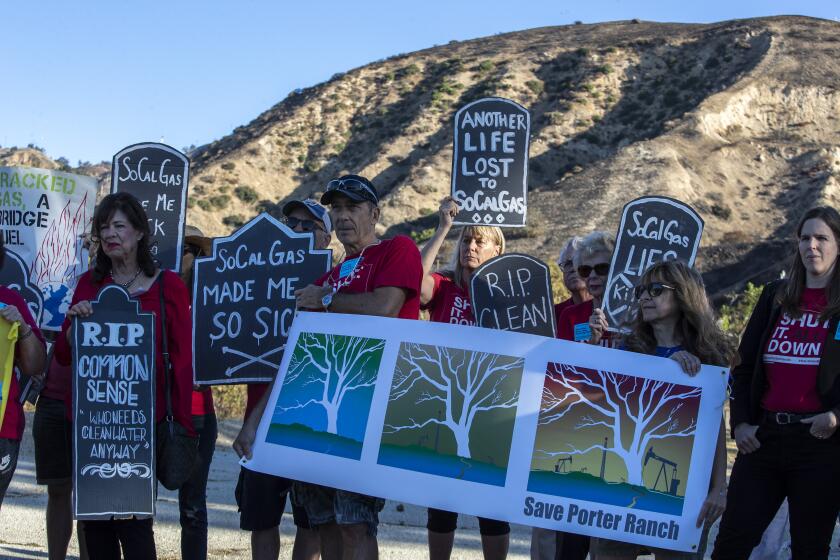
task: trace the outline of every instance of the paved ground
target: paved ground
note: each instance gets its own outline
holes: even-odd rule
[[[35,483],[34,461],[30,428],[32,423],[29,415],[21,455],[16,473],[0,513],[0,558],[43,559],[47,558],[44,513],[46,505],[46,490]],[[231,442],[239,427],[235,422],[222,422],[208,484],[209,546],[209,556],[214,559],[250,559],[248,534],[239,530],[237,513],[233,493],[239,469],[236,456],[231,448]],[[389,502],[381,516],[380,535],[381,557],[386,559],[426,558],[425,508]],[[159,559],[174,559],[179,557],[179,535],[177,495],[161,488],[157,509],[155,528]],[[475,518],[462,515],[463,528],[456,533],[456,550],[452,559],[481,559],[480,542]],[[511,559],[527,559],[530,541],[530,528],[514,526],[511,537]],[[294,526],[290,514],[285,516],[281,526],[281,559],[290,557]],[[78,559],[78,551],[74,536],[68,558]]]
[[[46,504],[46,488],[36,485],[31,433],[31,415],[28,415],[21,456],[16,473],[0,513],[0,559],[13,558],[44,560],[47,556],[44,515]],[[239,468],[236,457],[231,448],[231,442],[239,428],[236,422],[220,422],[220,432],[208,484],[208,503],[210,520],[209,555],[211,559],[250,559],[248,534],[239,530],[233,492]],[[381,558],[387,560],[427,558],[425,519],[425,508],[388,501],[381,516],[380,535]],[[180,529],[178,522],[177,494],[161,489],[155,526],[158,555],[163,560],[178,558]],[[482,558],[476,519],[469,516],[461,516],[462,527],[457,532],[453,560],[478,560]],[[530,528],[514,525],[511,534],[510,560],[522,560],[529,558]],[[281,558],[290,558],[294,526],[289,513],[281,523]],[[78,551],[74,536],[68,558],[78,559]],[[836,534],[830,559],[840,559]],[[789,552],[780,550],[778,560],[790,558]]]

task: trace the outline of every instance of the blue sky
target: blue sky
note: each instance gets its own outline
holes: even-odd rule
[[[570,24],[577,20],[589,23],[636,18],[655,21],[702,22],[780,14],[798,14],[833,19],[840,18],[840,3],[835,0],[713,0],[692,3],[673,0],[630,1],[620,0],[501,2],[496,0],[399,2],[371,1],[340,2],[331,0],[293,2],[188,0],[135,2],[11,0],[3,3],[3,76],[0,88],[0,146],[37,144],[53,157],[66,156],[71,162],[108,160],[123,146],[142,141],[161,140],[178,148],[210,142],[249,122],[296,88],[314,85],[342,72],[394,54],[410,52],[438,44],[537,27]]]

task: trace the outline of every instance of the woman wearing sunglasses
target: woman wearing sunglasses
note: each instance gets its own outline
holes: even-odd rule
[[[617,340],[607,328],[606,316],[600,308],[603,298],[615,241],[612,235],[606,232],[595,231],[583,238],[574,257],[574,261],[579,278],[584,279],[588,291],[592,299],[565,309],[560,315],[557,326],[558,338],[613,347]]]
[[[695,376],[699,371],[701,363],[728,366],[734,353],[724,334],[718,326],[706,295],[702,279],[698,273],[683,262],[669,261],[652,265],[641,277],[634,293],[636,300],[629,325],[630,331],[622,340],[622,347],[627,350],[676,360],[685,375]],[[717,443],[709,492],[699,512],[696,523],[703,529],[700,545],[695,553],[653,549],[656,558],[703,559],[709,527],[723,513],[726,491],[726,459],[725,436],[721,406],[721,423],[717,438]],[[597,538],[592,540],[591,549],[592,557],[600,560],[634,559],[649,547]],[[682,374],[675,373],[673,381],[679,383]]]
[[[789,505],[792,558],[827,558],[840,502],[840,439],[836,433],[840,411],[840,273],[837,268],[840,214],[831,207],[817,207],[806,212],[797,228],[798,249],[786,279],[766,285],[747,325],[739,348],[740,364],[733,369],[733,394],[730,423],[738,450],[731,475],[728,499],[712,559],[747,558],[786,497]]]
[[[503,253],[505,249],[505,240],[501,229],[493,226],[466,226],[461,230],[449,269],[431,273],[436,258],[458,212],[458,204],[449,196],[442,201],[439,211],[439,226],[432,237],[421,250],[421,255],[424,273],[420,297],[422,307],[429,311],[431,321],[465,325],[475,325],[469,297],[469,286],[471,274],[486,261]],[[429,507],[427,524],[430,560],[449,560],[452,551],[458,514]],[[484,558],[501,560],[508,556],[510,526],[507,522],[478,518]]]

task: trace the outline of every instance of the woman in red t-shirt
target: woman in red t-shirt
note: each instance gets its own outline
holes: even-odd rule
[[[836,432],[840,415],[840,272],[837,267],[840,215],[832,207],[816,207],[805,213],[797,228],[798,253],[794,258],[786,280],[773,282],[765,286],[747,325],[739,347],[740,364],[733,368],[733,399],[731,403],[730,424],[738,450],[730,478],[728,498],[712,559],[747,558],[786,497],[789,502],[792,558],[827,558],[840,503],[840,439]]]
[[[455,200],[448,196],[442,201],[439,211],[439,225],[432,237],[422,249],[423,278],[420,296],[421,307],[429,311],[431,321],[465,325],[475,325],[469,297],[469,285],[471,274],[486,261],[503,253],[505,249],[505,238],[500,228],[489,226],[465,226],[460,233],[450,268],[432,274],[431,270],[445,238],[451,229],[454,218],[459,211]],[[427,524],[430,560],[445,560],[451,558],[458,513],[429,508]],[[509,547],[510,525],[506,522],[479,518],[482,547],[486,558],[505,558]]]
[[[682,261],[658,262],[648,268],[639,280],[634,293],[636,302],[630,312],[629,333],[622,338],[622,346],[629,351],[672,359],[680,365],[684,373],[674,373],[670,381],[681,385],[683,375],[698,375],[702,363],[728,367],[734,354],[734,349],[718,326],[706,295],[702,276]],[[726,492],[726,454],[722,405],[719,409],[720,427],[717,434],[704,434],[696,433],[694,437],[716,437],[717,442],[708,494],[698,512],[696,525],[703,528],[700,544],[695,551],[683,552],[642,546],[605,538],[593,538],[590,549],[592,557],[616,560],[630,560],[646,553],[652,553],[658,558],[703,560],[709,528],[723,511]]]
[[[155,421],[160,422],[166,414],[165,373],[162,349],[163,333],[166,333],[172,373],[171,393],[173,417],[190,434],[194,434],[191,415],[192,381],[192,327],[187,289],[180,277],[172,271],[162,271],[157,268],[150,250],[150,233],[147,216],[138,200],[128,193],[115,193],[105,197],[99,204],[93,220],[92,232],[100,242],[93,269],[82,275],[74,292],[73,300],[56,342],[55,357],[62,365],[71,363],[70,328],[73,318],[90,316],[92,312],[90,301],[95,299],[101,288],[112,283],[122,286],[138,301],[142,311],[155,313],[156,391]],[[120,546],[126,559],[154,558],[156,553],[151,519],[132,519],[85,521],[84,528],[89,557],[93,559],[118,557]],[[166,324],[161,322],[161,298],[165,304]],[[72,397],[69,393],[65,402],[72,407]]]

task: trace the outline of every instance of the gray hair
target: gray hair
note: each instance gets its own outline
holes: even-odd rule
[[[574,258],[575,267],[579,266],[580,261],[582,257],[591,255],[596,253],[603,252],[607,253],[611,255],[615,247],[615,239],[612,234],[604,231],[594,231],[583,238],[578,245]]]
[[[557,262],[562,268],[562,263],[574,257],[574,253],[578,251],[582,240],[581,236],[571,236],[567,241],[560,252]],[[569,255],[570,251],[571,253],[570,257],[564,258],[564,256]]]

